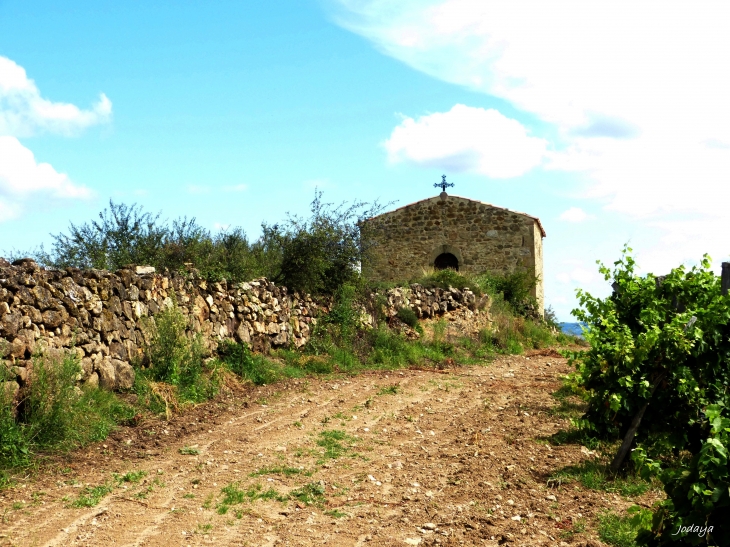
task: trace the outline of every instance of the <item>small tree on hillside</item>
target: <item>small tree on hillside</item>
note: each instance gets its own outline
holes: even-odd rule
[[[321,201],[322,192],[315,192],[315,197],[311,205],[311,216],[307,219],[289,215],[285,223],[268,228],[272,238],[276,239],[281,253],[281,264],[274,280],[293,290],[317,294],[333,294],[344,285],[357,283],[360,279],[360,266],[369,259],[368,246],[361,236],[359,224],[362,220],[378,215],[384,207],[376,202],[372,205],[358,201],[351,204],[343,203],[336,207]]]

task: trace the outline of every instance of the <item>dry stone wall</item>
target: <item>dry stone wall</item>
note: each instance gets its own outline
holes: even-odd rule
[[[418,318],[432,318],[446,313],[464,308],[474,311],[488,308],[489,300],[488,296],[477,297],[469,288],[460,289],[452,287],[447,289],[439,288],[427,288],[415,282],[407,287],[396,287],[389,290],[385,293],[389,315],[395,315],[398,309],[404,307],[413,310]]]
[[[74,351],[82,361],[82,382],[111,389],[127,389],[134,383],[134,371],[130,363],[143,356],[143,349],[149,341],[149,318],[176,302],[181,312],[188,317],[192,331],[201,333],[206,346],[212,351],[220,339],[232,339],[250,344],[254,350],[264,350],[271,346],[293,345],[299,347],[307,342],[317,315],[328,312],[326,304],[317,303],[308,296],[290,295],[285,287],[279,287],[264,278],[244,283],[210,282],[191,276],[157,274],[151,267],[139,267],[111,272],[96,270],[45,270],[28,258],[11,264],[0,258],[0,348],[5,364],[18,386],[26,382],[33,355],[39,352],[51,357],[59,357],[66,351]],[[5,390],[16,391],[15,385],[7,385]]]
[[[0,386],[12,399],[28,379],[34,355],[41,354],[52,359],[59,359],[69,352],[75,352],[81,363],[79,382],[112,390],[132,388],[135,376],[131,363],[144,358],[144,349],[150,342],[150,320],[159,312],[176,304],[189,322],[189,333],[200,333],[207,348],[213,352],[220,340],[229,339],[249,344],[255,351],[264,351],[271,347],[290,346],[301,347],[308,341],[318,316],[328,312],[331,302],[324,300],[315,301],[308,295],[292,294],[264,278],[242,283],[210,282],[192,275],[160,275],[150,267],[135,267],[114,272],[70,268],[63,270],[43,270],[31,259],[22,259],[11,264],[0,257],[0,357],[6,370],[4,385]],[[430,289],[414,284],[409,287],[396,287],[384,293],[388,315],[393,316],[402,306],[412,309],[419,318],[431,318],[456,310],[475,310],[485,307],[486,302],[467,289]]]

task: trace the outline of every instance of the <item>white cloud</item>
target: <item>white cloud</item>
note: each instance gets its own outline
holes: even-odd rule
[[[48,163],[37,162],[32,151],[22,145],[17,138],[9,136],[0,136],[0,221],[7,220],[20,216],[24,202],[39,195],[47,198],[74,199],[85,199],[91,197],[92,193],[88,188],[73,183],[66,174],[59,173]]]
[[[559,217],[559,219],[567,222],[576,223],[584,222],[586,219],[593,218],[580,208],[576,207],[571,207],[562,213]]]
[[[702,2],[689,10],[683,2],[637,3],[625,0],[609,3],[587,2],[579,0],[492,2],[473,0],[333,0],[336,22],[370,40],[379,50],[429,75],[501,98],[555,126],[560,137],[554,148],[566,150],[549,153],[551,168],[587,172],[593,185],[589,195],[602,201],[609,209],[641,217],[681,211],[709,212],[728,218],[721,205],[730,195],[730,109],[726,98],[730,95],[730,80],[724,67],[730,66],[730,37],[725,23],[730,17],[730,3],[719,1]]]
[[[112,113],[112,103],[102,92],[98,100],[89,110],[83,110],[72,104],[53,102],[41,97],[40,92],[33,80],[28,78],[24,69],[8,58],[0,56],[0,135],[10,135],[18,137],[27,137],[40,132],[50,132],[68,135],[74,134],[90,126],[109,121]]]
[[[693,4],[690,10],[684,2],[587,2],[580,0],[493,2],[473,0],[330,0],[337,23],[369,39],[379,51],[436,78],[504,99],[513,106],[553,126],[555,136],[545,152],[544,169],[578,174],[566,180],[583,182],[583,190],[575,196],[601,203],[614,222],[631,223],[637,260],[644,271],[665,272],[683,262],[697,262],[706,251],[718,261],[730,254],[727,230],[730,219],[730,105],[730,78],[725,67],[730,66],[730,36],[725,25],[730,16],[730,3],[714,0]],[[548,273],[563,297],[582,274],[566,270],[558,275],[564,284]],[[606,248],[590,248],[598,256],[614,255]],[[594,290],[604,291],[606,283],[595,281]]]
[[[561,272],[556,275],[557,280],[562,283],[569,283],[576,282],[582,284],[592,283],[603,279],[596,273],[598,272],[582,267],[576,267],[568,271]]]
[[[191,194],[195,195],[199,195],[206,194],[210,193],[210,187],[204,185],[200,185],[188,184],[186,187],[186,191]]]
[[[452,171],[466,171],[478,173],[494,178],[506,178],[520,176],[541,163],[546,150],[546,141],[529,135],[528,130],[517,121],[506,117],[494,109],[476,108],[458,104],[449,111],[422,116],[417,119],[406,117],[393,131],[390,137],[384,144],[391,162],[405,161],[422,166],[437,167]]]
[[[223,189],[224,191],[229,192],[241,192],[245,191],[249,188],[247,184],[237,184],[239,185],[235,185],[225,186]]]
[[[25,70],[10,59],[0,56],[0,222],[20,217],[28,200],[67,199],[87,199],[93,194],[89,188],[72,182],[68,175],[58,172],[51,164],[37,161],[32,151],[19,141],[17,137],[28,137],[40,132],[49,132],[71,135],[89,126],[109,121],[113,105],[105,95],[101,94],[98,102],[89,110],[82,110],[72,104],[52,102],[42,97],[34,81],[28,78]]]

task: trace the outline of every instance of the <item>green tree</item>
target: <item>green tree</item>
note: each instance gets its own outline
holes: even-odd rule
[[[110,201],[109,207],[98,214],[99,219],[80,225],[70,223],[69,234],[53,235],[52,253],[41,257],[42,262],[55,267],[72,267],[115,270],[127,264],[154,264],[167,237],[167,230],[159,222],[159,213],[155,215],[145,212],[136,204],[129,206]]]
[[[334,295],[341,286],[359,284],[361,264],[369,260],[369,247],[366,239],[361,236],[360,221],[380,214],[383,207],[376,202],[372,205],[358,201],[351,204],[343,203],[335,207],[321,201],[322,193],[317,191],[311,206],[311,216],[306,219],[289,215],[285,223],[265,228],[270,230],[270,237],[275,240],[281,255],[279,270],[272,279],[295,291]]]
[[[638,535],[639,542],[646,545],[682,544],[687,545],[728,545],[730,535],[722,528],[730,507],[730,476],[728,459],[730,384],[730,296],[722,293],[720,280],[710,269],[710,259],[706,254],[699,265],[688,269],[681,266],[662,277],[638,275],[628,246],[612,272],[601,264],[600,269],[607,281],[613,277],[613,294],[603,300],[578,290],[581,309],[572,311],[576,317],[587,324],[586,339],[590,346],[585,352],[572,352],[571,359],[577,369],[575,380],[589,392],[589,408],[577,425],[605,438],[617,438],[623,441],[612,465],[617,470],[633,444],[638,443],[632,458],[642,472],[657,474],[664,484],[668,499],[656,511],[651,528]],[[680,526],[714,526],[714,532],[701,535],[692,530],[682,532]]]
[[[600,270],[607,281],[613,276],[613,294],[603,300],[579,290],[578,295],[582,307],[572,313],[589,327],[585,336],[590,345],[589,351],[572,353],[572,361],[577,367],[579,380],[592,396],[582,425],[605,437],[625,437],[638,418],[642,425],[636,428],[636,437],[640,442],[656,444],[659,452],[670,446],[673,450],[698,447],[706,432],[702,428],[702,407],[728,399],[727,386],[730,379],[728,331],[730,320],[730,297],[721,295],[720,279],[710,270],[710,258],[705,256],[700,265],[687,270],[682,265],[660,279],[652,275],[640,276],[635,273],[635,263],[627,247],[613,272],[601,264]]]

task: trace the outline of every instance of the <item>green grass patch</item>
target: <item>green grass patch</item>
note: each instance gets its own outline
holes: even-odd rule
[[[253,472],[248,476],[255,477],[274,474],[281,474],[287,476],[292,476],[301,474],[306,475],[310,475],[313,473],[310,471],[305,471],[301,469],[293,467],[283,466],[275,467],[265,467]]]
[[[239,483],[231,483],[222,489],[223,498],[216,508],[218,513],[222,515],[227,513],[231,506],[241,504],[245,502],[252,502],[258,500],[274,500],[282,502],[286,501],[288,497],[281,494],[272,488],[264,491],[262,485],[258,483],[244,490],[239,487]]]
[[[580,534],[585,532],[587,528],[586,521],[585,519],[579,519],[573,522],[572,528],[565,530],[560,533],[560,537],[565,540],[570,541],[575,535]]]
[[[104,439],[117,424],[130,420],[135,414],[134,408],[123,402],[115,394],[96,388],[77,389],[76,382],[81,370],[78,356],[69,353],[58,361],[37,353],[33,358],[32,376],[15,415],[13,402],[5,399],[5,392],[0,390],[0,486],[9,484],[11,470],[29,467],[39,453],[53,453],[66,452]]]
[[[619,494],[625,497],[632,497],[641,495],[651,488],[651,483],[634,474],[614,474],[609,470],[608,465],[593,461],[586,460],[580,464],[562,468],[551,475],[547,482],[548,486],[558,486],[576,481],[580,482],[583,486],[589,489]]]
[[[195,447],[187,446],[184,447],[179,449],[179,453],[183,455],[199,455],[200,453],[199,449]]]
[[[585,430],[574,428],[559,431],[548,437],[543,437],[538,439],[546,442],[555,446],[570,444],[576,444],[584,446],[591,450],[597,449],[603,445],[602,441],[591,435]]]
[[[197,533],[200,533],[201,535],[205,535],[209,534],[212,530],[213,529],[213,525],[209,523],[205,523],[207,524],[198,524],[197,531]]]
[[[377,395],[394,395],[398,394],[400,387],[398,384],[392,384],[392,385],[385,387],[381,389],[377,392]]]
[[[559,402],[559,405],[548,410],[551,415],[566,418],[578,418],[584,414],[587,409],[587,403],[585,399],[585,391],[581,390],[566,382],[566,383],[550,395]]]
[[[636,547],[636,536],[642,528],[641,524],[635,516],[625,515],[623,516],[613,511],[607,511],[598,515],[598,537],[604,542],[615,547]]]
[[[429,289],[437,288],[446,289],[452,288],[462,289],[467,288],[479,296],[483,294],[482,286],[474,280],[473,276],[466,276],[451,269],[443,269],[423,276],[412,281],[418,283]]]
[[[336,459],[346,455],[351,455],[356,439],[348,435],[343,430],[327,430],[319,433],[319,438],[315,443],[320,447],[324,449],[323,456],[323,460],[332,459]]]
[[[346,517],[349,515],[336,509],[333,510],[325,511],[324,514],[335,518],[341,518]]]
[[[140,481],[144,477],[148,474],[146,473],[148,472],[140,470],[141,471],[130,471],[123,475],[116,474],[112,475],[119,486],[123,483],[136,483]]]
[[[94,487],[87,487],[82,490],[77,499],[71,502],[70,506],[77,508],[85,508],[97,506],[103,498],[112,491],[112,487],[108,485],[101,485]]]
[[[322,506],[326,500],[325,497],[325,484],[321,482],[315,482],[309,483],[297,489],[293,490],[289,493],[289,498],[297,500],[308,505],[315,505]]]
[[[219,359],[233,372],[243,379],[250,381],[256,385],[268,385],[286,378],[296,378],[303,377],[306,371],[296,366],[291,363],[291,355],[295,352],[281,354],[290,356],[290,361],[284,360],[284,364],[269,359],[262,355],[252,353],[246,344],[236,343],[230,340],[224,340],[219,344],[218,351]]]

